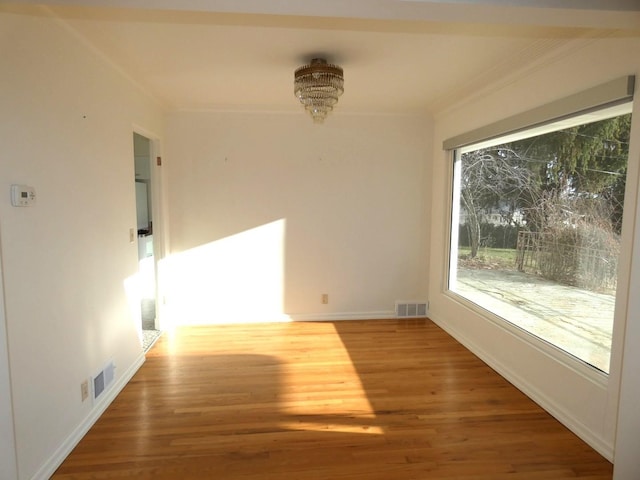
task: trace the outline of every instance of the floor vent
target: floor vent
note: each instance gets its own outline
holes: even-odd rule
[[[115,375],[115,364],[111,361],[99,372],[93,377],[93,398],[94,400],[98,399],[105,390],[110,386],[114,379]]]
[[[419,301],[405,302],[397,301],[395,311],[396,313],[396,317],[406,318],[407,317],[412,318],[423,317],[427,317],[428,306],[428,302],[424,301]]]

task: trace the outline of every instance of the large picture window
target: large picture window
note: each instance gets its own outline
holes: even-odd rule
[[[627,103],[550,123],[492,140],[479,142],[455,149],[449,280],[449,290],[527,332],[608,374],[618,274],[618,267],[631,119],[631,105]]]

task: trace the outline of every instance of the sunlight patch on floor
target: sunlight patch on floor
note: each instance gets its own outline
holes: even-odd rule
[[[283,425],[288,429],[373,434],[383,434],[383,429],[376,425],[376,415],[347,349],[332,322],[308,322],[307,333],[300,341],[308,342],[308,335],[314,336],[314,349],[322,352],[322,361],[314,363],[313,359],[315,350],[307,350],[299,358],[288,356],[283,359],[283,388],[278,400],[282,410],[296,419]],[[295,391],[288,390],[288,385],[295,385]],[[288,335],[288,342],[297,340]],[[332,352],[328,358],[326,352]]]

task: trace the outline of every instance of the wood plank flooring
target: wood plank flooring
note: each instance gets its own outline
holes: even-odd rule
[[[376,320],[366,321],[293,323],[192,327],[165,334],[149,352],[144,365],[54,475],[53,479],[129,479],[180,480],[203,479],[246,480],[281,479],[312,480],[529,479],[533,480],[575,478],[594,480],[612,478],[612,465],[429,320]]]

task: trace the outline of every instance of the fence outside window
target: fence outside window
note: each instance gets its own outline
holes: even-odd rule
[[[517,269],[522,272],[538,274],[546,278],[563,284],[570,285],[595,291],[602,291],[615,290],[617,285],[617,277],[618,255],[617,248],[607,250],[585,247],[578,244],[564,242],[555,235],[536,232],[520,231],[518,234],[516,260]]]

